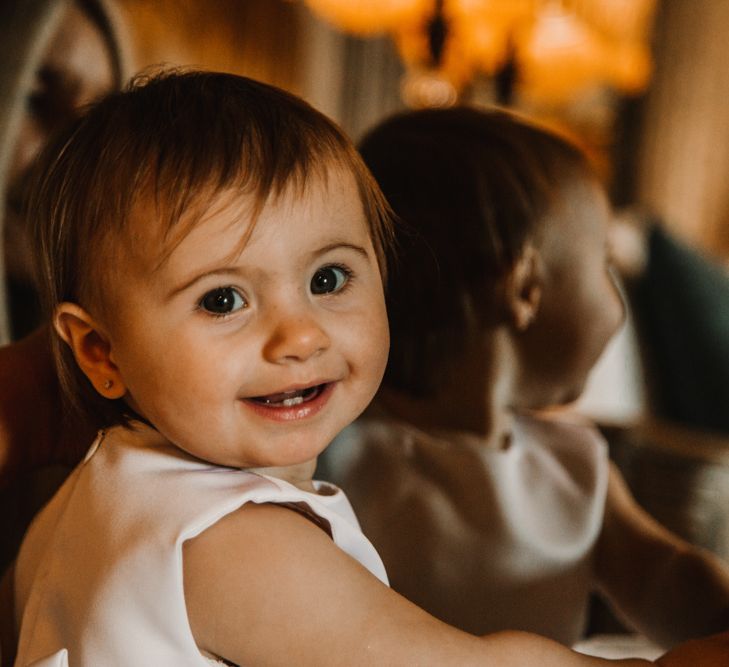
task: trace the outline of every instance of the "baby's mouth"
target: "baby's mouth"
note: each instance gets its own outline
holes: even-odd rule
[[[319,384],[311,387],[290,391],[273,394],[265,396],[253,397],[248,400],[271,407],[293,407],[312,400],[319,396],[326,386],[326,384]]]

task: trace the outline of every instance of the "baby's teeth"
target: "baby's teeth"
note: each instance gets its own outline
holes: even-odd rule
[[[304,400],[302,396],[296,396],[296,397],[284,399],[282,403],[284,406],[289,407],[297,405],[303,403]]]

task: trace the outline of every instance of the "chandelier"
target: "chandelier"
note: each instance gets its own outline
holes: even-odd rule
[[[414,106],[433,106],[451,104],[478,74],[494,77],[501,102],[508,102],[514,93],[537,102],[552,104],[568,103],[589,88],[608,87],[624,94],[637,94],[647,85],[651,71],[649,40],[656,0],[305,0],[314,12],[344,31],[363,36],[386,33],[391,36],[408,71],[404,86],[405,98]]]

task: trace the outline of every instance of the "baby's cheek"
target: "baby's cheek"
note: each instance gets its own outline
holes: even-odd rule
[[[383,374],[389,353],[390,340],[389,325],[386,312],[384,305],[382,311],[377,319],[369,325],[372,334],[374,353],[379,362],[378,368],[380,367]]]
[[[360,376],[373,386],[373,392],[377,389],[384,373],[389,351],[389,329],[384,309],[382,313],[369,314],[358,319],[356,323],[351,323],[347,335],[351,337],[352,353],[356,355],[356,359]]]

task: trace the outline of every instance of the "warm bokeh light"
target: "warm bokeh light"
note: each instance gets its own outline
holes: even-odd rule
[[[356,34],[389,33],[396,42],[401,58],[411,71],[402,90],[413,90],[414,82],[425,75],[428,81],[445,81],[458,93],[476,74],[495,75],[507,65],[513,65],[516,76],[514,83],[520,95],[533,100],[555,104],[567,103],[590,87],[609,86],[627,94],[639,93],[649,82],[651,63],[648,41],[656,2],[652,0],[375,0],[305,0],[315,11],[342,29]],[[436,17],[445,25],[443,48],[434,50],[429,28]],[[430,89],[430,84],[421,82],[421,89]],[[407,99],[422,99],[420,95],[408,95]],[[435,95],[437,99],[449,99],[453,96]]]
[[[531,27],[521,35],[519,57],[524,95],[554,101],[568,101],[575,93],[590,86],[606,84],[631,95],[641,91],[648,83],[651,67],[649,50],[643,39],[631,39],[625,35],[639,32],[635,13],[626,14],[628,30],[624,33],[618,30],[614,16],[609,23],[602,21],[599,13],[587,14],[596,20],[591,23],[581,20],[578,15],[556,5],[548,5],[540,11]],[[611,0],[607,0],[608,4],[618,4]],[[591,3],[574,3],[583,6]]]
[[[599,35],[574,15],[556,6],[547,6],[539,12],[531,26],[519,35],[519,58],[521,82],[526,95],[559,100],[569,98],[574,91],[583,89],[597,81],[604,81],[607,77],[605,46]]]
[[[411,23],[431,11],[432,7],[432,0],[306,0],[307,4],[318,14],[343,30],[356,34],[365,35],[395,30],[399,25]]]

